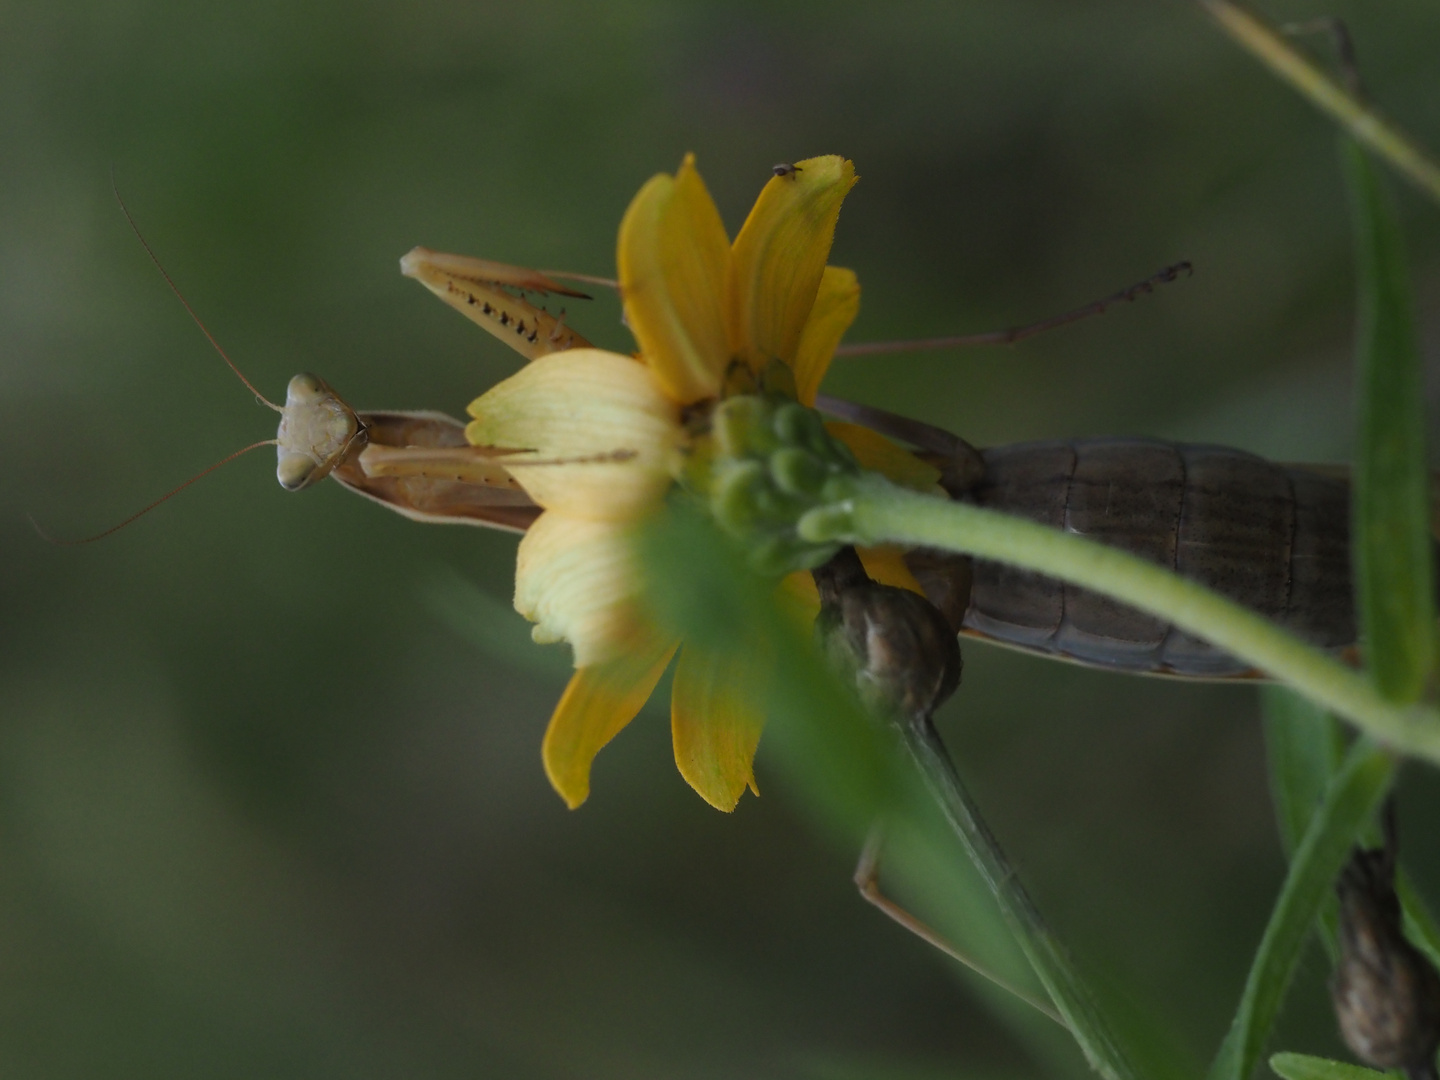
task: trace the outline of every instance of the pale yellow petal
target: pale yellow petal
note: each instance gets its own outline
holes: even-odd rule
[[[801,335],[793,366],[798,399],[803,404],[811,406],[836,349],[858,312],[860,296],[858,281],[852,270],[826,265],[813,307]]]
[[[754,789],[753,761],[763,725],[762,703],[758,699],[755,665],[764,662],[763,657],[740,651],[717,652],[688,646],[683,649],[676,670],[672,694],[672,731],[676,763],[684,779],[711,805],[727,813],[733,810],[747,786]]]
[[[694,165],[693,155],[687,155],[676,176],[658,175],[645,184],[629,205],[620,227],[617,261],[626,319],[639,344],[641,353],[669,397],[683,405],[716,395],[730,358],[726,328],[726,290],[728,286],[729,244],[719,213]]]
[[[639,603],[644,583],[635,558],[629,528],[619,523],[568,517],[548,510],[527,531],[517,547],[515,609],[536,624],[531,634],[539,643],[568,642],[574,650],[574,663],[577,668],[604,662],[633,649],[649,637],[649,624]]]
[[[675,645],[655,643],[650,649],[576,671],[552,716],[542,744],[542,758],[547,777],[571,809],[578,808],[588,797],[591,765],[598,751],[632,720],[650,696],[673,655]]]
[[[880,434],[864,426],[838,421],[827,421],[825,425],[828,432],[849,447],[863,469],[880,473],[899,485],[923,492],[939,492],[937,487],[941,474],[939,469],[921,460],[912,453]]]
[[[684,437],[678,406],[663,394],[644,366],[625,356],[594,349],[575,349],[539,358],[471,403],[466,435],[471,444],[525,451],[499,459],[537,504],[572,516],[613,520],[631,519],[658,502],[671,483],[672,456]]]
[[[735,354],[745,358],[758,373],[771,359],[794,363],[802,331],[814,305],[828,257],[841,204],[856,179],[852,162],[832,155],[797,162],[793,172],[772,178],[764,188],[734,244],[732,266],[733,277],[730,314],[730,345]]]

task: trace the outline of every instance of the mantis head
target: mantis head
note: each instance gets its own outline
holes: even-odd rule
[[[290,380],[275,442],[277,447],[277,477],[281,486],[290,491],[297,491],[326,476],[352,453],[365,447],[367,428],[352,409],[320,377],[302,372]]]

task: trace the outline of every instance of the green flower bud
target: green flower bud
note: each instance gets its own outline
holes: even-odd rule
[[[810,451],[792,447],[778,450],[769,457],[770,474],[777,485],[784,491],[793,495],[814,497],[820,494],[830,474],[826,464]]]
[[[764,507],[760,506],[760,496],[769,486],[769,479],[762,463],[751,460],[730,461],[712,472],[710,499],[712,513],[723,528],[733,534],[742,534],[759,526],[766,516]]]
[[[687,487],[707,501],[716,522],[748,548],[757,570],[776,575],[820,565],[838,549],[836,543],[805,540],[795,528],[806,513],[847,495],[861,472],[848,448],[830,435],[818,413],[786,397],[770,394],[740,394],[722,399],[711,412],[709,436],[687,469]]]

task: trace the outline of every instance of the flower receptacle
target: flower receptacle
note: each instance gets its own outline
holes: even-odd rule
[[[698,440],[703,449],[686,474],[693,491],[704,499],[716,523],[745,546],[755,570],[775,576],[818,566],[831,557],[838,547],[833,543],[808,541],[797,532],[797,524],[806,513],[844,496],[862,473],[850,449],[828,433],[819,414],[783,395],[758,393],[732,396],[717,404],[711,414],[709,432]]]

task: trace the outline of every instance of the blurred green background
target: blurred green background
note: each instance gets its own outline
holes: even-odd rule
[[[1140,434],[1230,443],[1288,460],[1343,460],[1350,442],[1351,250],[1333,131],[1183,3],[1095,0],[857,3],[151,3],[18,2],[0,12],[0,859],[0,1072],[15,1077],[1019,1077],[1083,1071],[997,1021],[954,967],[862,904],[848,881],[854,853],[819,838],[760,752],[762,797],[723,817],[693,795],[673,770],[664,708],[650,710],[599,758],[590,803],[568,813],[543,779],[538,741],[566,673],[562,651],[531,649],[508,603],[515,539],[481,530],[416,526],[327,484],[298,496],[279,490],[268,452],[236,463],[112,539],[80,549],[47,547],[24,516],[65,537],[94,533],[274,425],[213,354],[145,259],[110,195],[110,172],[172,275],[246,373],[272,397],[297,370],[317,371],[359,408],[462,408],[517,358],[396,271],[414,243],[529,265],[610,274],[618,219],[640,183],[693,150],[732,232],[775,162],[840,151],[864,177],[844,208],[833,260],[858,270],[865,294],[851,341],[993,329],[1086,303],[1184,258],[1197,273],[1153,297],[1016,348],[838,362],[826,388],[944,425],[982,444],[1064,435]],[[1044,909],[1091,970],[1152,1010],[1197,1063],[1217,1046],[1284,867],[1268,809],[1254,692],[1105,675],[967,644],[965,684],[941,718],[945,734]],[[1440,146],[1440,9],[1428,0],[1375,4],[1275,0],[1272,17],[1348,16],[1373,96],[1425,142]],[[1400,793],[1407,855],[1433,902],[1440,899],[1440,784],[1416,767]],[[1440,211],[1401,191],[1428,354],[1440,344]],[[1317,949],[1303,971],[1281,1034],[1286,1048],[1337,1053]],[[628,348],[615,301],[600,297],[570,319],[598,344]]]

